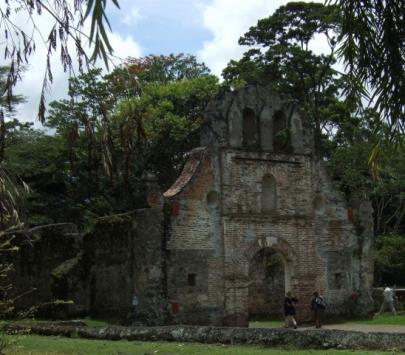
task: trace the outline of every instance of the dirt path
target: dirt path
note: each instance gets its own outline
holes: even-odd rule
[[[324,325],[322,329],[332,329],[352,331],[358,331],[367,333],[370,332],[398,333],[405,333],[405,326],[393,325],[382,325],[360,324],[349,324],[332,324]],[[312,327],[304,327],[298,329],[302,330],[306,330],[317,329]]]

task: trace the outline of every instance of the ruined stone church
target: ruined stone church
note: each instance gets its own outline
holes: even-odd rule
[[[321,163],[315,158],[313,135],[308,120],[304,119],[294,103],[279,96],[267,88],[248,86],[240,91],[227,93],[209,106],[206,113],[207,124],[201,138],[202,147],[193,149],[180,177],[164,195],[168,199],[171,212],[167,242],[168,258],[168,297],[180,304],[179,322],[194,321],[204,323],[234,325],[247,325],[250,314],[280,313],[284,295],[289,290],[299,298],[299,317],[308,318],[310,298],[314,291],[319,290],[327,298],[329,311],[337,313],[353,289],[370,289],[373,271],[370,254],[372,235],[372,219],[370,206],[360,206],[362,215],[361,235],[357,234],[354,223],[348,217],[348,205],[332,186]]]
[[[281,316],[284,293],[291,291],[298,299],[298,317],[304,321],[310,317],[309,302],[313,291],[320,291],[327,300],[327,312],[334,315],[345,314],[345,303],[353,289],[360,290],[365,307],[372,306],[368,291],[372,288],[373,262],[371,253],[373,232],[372,209],[370,203],[360,195],[349,202],[334,188],[321,161],[316,156],[310,123],[296,103],[275,93],[268,87],[251,85],[238,90],[223,93],[207,107],[204,127],[201,136],[201,146],[191,151],[181,174],[175,182],[163,195],[151,183],[148,198],[150,208],[136,211],[128,215],[101,219],[92,234],[85,236],[65,231],[66,226],[47,240],[45,230],[35,230],[38,247],[44,243],[57,243],[59,233],[70,246],[70,258],[61,261],[61,254],[45,264],[41,261],[22,256],[15,273],[21,284],[33,283],[37,276],[29,276],[28,262],[43,264],[40,289],[42,298],[72,299],[74,303],[67,310],[67,314],[122,315],[133,314],[134,318],[148,324],[177,323],[246,326],[250,317],[259,315]],[[72,242],[67,242],[66,233]]]

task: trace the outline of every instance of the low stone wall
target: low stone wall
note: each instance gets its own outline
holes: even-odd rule
[[[393,351],[405,351],[405,333],[369,333],[338,330],[304,330],[300,331],[285,329],[204,327],[187,326],[143,327],[132,327],[112,326],[104,328],[95,328],[82,326],[50,324],[37,324],[29,327],[10,323],[2,328],[9,334],[22,333],[29,333],[43,335],[59,335],[69,337],[79,337],[91,339],[142,341],[167,341],[234,344],[259,345],[273,347],[292,346],[298,348],[329,349],[359,349]]]

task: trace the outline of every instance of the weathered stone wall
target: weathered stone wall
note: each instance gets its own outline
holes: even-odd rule
[[[16,305],[18,309],[49,304],[39,308],[39,315],[57,317],[70,317],[80,315],[91,315],[104,318],[125,319],[130,323],[134,322],[151,325],[166,323],[167,305],[163,236],[163,210],[159,208],[142,209],[126,214],[107,216],[97,220],[92,231],[83,237],[77,231],[76,225],[64,224],[38,227],[24,233],[17,233],[14,242],[21,248],[9,258],[15,264],[15,270],[11,276],[16,294],[23,294],[27,291],[34,290],[19,298]],[[56,299],[70,302],[62,304],[55,304]]]
[[[53,274],[57,267],[68,259],[72,259],[78,254],[82,244],[82,238],[74,224],[55,224],[35,228],[25,231],[17,232],[8,234],[13,244],[18,247],[17,251],[1,256],[9,259],[8,260],[14,264],[14,270],[10,275],[10,280],[13,286],[13,294],[18,297],[15,303],[16,310],[25,310],[32,307],[38,307],[39,315],[52,315],[55,307],[48,304],[58,298],[53,294]]]
[[[163,212],[159,209],[142,209],[126,215],[119,215],[104,217],[98,220],[92,233],[86,236],[86,253],[92,254],[89,272],[90,296],[90,313],[95,316],[119,318],[127,318],[129,322],[139,322],[151,325],[165,323],[166,308],[165,279],[163,271],[163,255],[162,246],[163,224]]]
[[[325,262],[324,277],[320,282],[320,287],[327,296],[330,304],[327,311],[332,315],[340,315],[348,312],[346,305],[352,291],[357,290],[360,294],[359,305],[362,315],[370,314],[373,309],[372,305],[371,290],[373,283],[373,259],[372,255],[373,233],[372,205],[365,195],[354,196],[348,201],[334,188],[321,162],[313,165],[313,174],[315,182],[314,188],[315,234],[317,238],[317,253]]]
[[[180,178],[165,194],[171,208],[169,249],[172,256],[167,264],[188,270],[199,269],[199,281],[203,287],[192,292],[177,287],[175,277],[169,276],[169,294],[175,298],[178,320],[184,323],[195,323],[196,319],[187,310],[196,307],[200,310],[198,322],[204,317],[209,322],[214,311],[209,310],[213,305],[217,316],[223,310],[222,325],[248,325],[250,299],[256,295],[249,294],[250,272],[253,257],[263,249],[270,249],[278,254],[283,261],[284,282],[282,293],[292,291],[299,299],[297,315],[300,320],[310,319],[310,301],[313,291],[319,291],[326,297],[328,304],[327,313],[335,315],[345,313],[345,303],[354,288],[365,290],[371,287],[372,273],[370,250],[372,237],[371,209],[363,204],[357,208],[359,218],[354,221],[348,218],[349,205],[332,186],[322,165],[313,155],[313,139],[308,120],[302,118],[294,103],[274,93],[268,88],[249,86],[239,91],[227,93],[209,105],[207,112],[207,123],[202,135],[202,142],[206,147],[194,150]],[[364,304],[370,303],[370,298],[364,297]],[[206,297],[214,293],[216,298]]]
[[[165,197],[171,197],[168,207],[170,215],[170,225],[167,237],[168,258],[167,262],[168,288],[168,297],[170,304],[171,321],[176,323],[207,324],[221,324],[223,317],[223,272],[222,243],[221,232],[218,227],[220,209],[218,189],[213,188],[216,184],[213,172],[216,163],[203,148],[191,152],[190,159],[176,185],[165,193]],[[193,183],[188,184],[192,178],[198,179]],[[177,197],[178,191],[182,191],[181,196]]]

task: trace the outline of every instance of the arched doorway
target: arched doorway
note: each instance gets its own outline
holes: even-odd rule
[[[265,318],[278,319],[282,317],[283,311],[283,302],[286,291],[286,287],[289,283],[289,277],[286,268],[286,264],[282,256],[270,247],[264,247],[257,252],[250,261],[249,270],[249,319]]]

